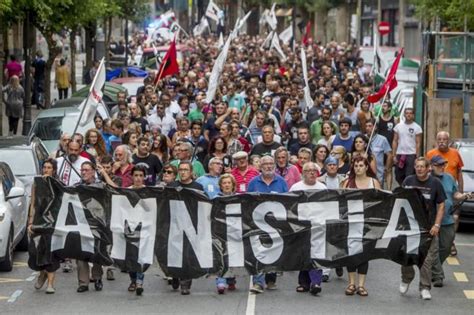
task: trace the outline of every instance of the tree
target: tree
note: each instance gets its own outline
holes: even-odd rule
[[[412,0],[416,7],[416,12],[419,18],[429,23],[435,18],[439,17],[442,23],[447,26],[452,30],[456,30],[460,31],[464,29],[464,24],[465,16],[467,19],[467,25],[469,30],[474,30],[474,0],[439,0],[435,1],[429,0]]]

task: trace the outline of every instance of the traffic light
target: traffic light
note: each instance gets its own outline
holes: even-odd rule
[[[350,35],[352,39],[357,39],[358,27],[358,23],[357,14],[352,14],[351,19]]]

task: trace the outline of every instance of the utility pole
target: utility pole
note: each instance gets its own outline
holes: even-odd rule
[[[406,13],[405,12],[405,0],[399,0],[399,46],[401,47],[405,47],[405,17]]]
[[[31,52],[31,41],[32,43],[31,34],[31,23],[30,18],[31,14],[28,9],[25,14],[25,19],[23,23],[23,43],[24,55],[25,67],[24,65],[25,83],[24,89],[25,91],[24,110],[23,123],[23,127],[22,134],[26,136],[29,132],[31,127],[31,89],[32,85],[31,74],[31,62],[30,58]]]
[[[124,64],[125,62],[125,67],[129,66],[128,65],[128,30],[128,20],[129,19],[125,18],[125,29],[124,33],[125,41],[125,59]],[[126,70],[127,72],[128,74],[128,70]]]
[[[294,0],[292,6],[292,29],[293,33],[292,48],[294,54],[296,47],[296,0]]]

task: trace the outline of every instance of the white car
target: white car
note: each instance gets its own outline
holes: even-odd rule
[[[27,250],[28,244],[27,226],[28,214],[28,210],[27,195],[23,183],[14,176],[8,164],[0,161],[0,271],[11,271],[13,267],[13,252],[16,247],[22,250]]]

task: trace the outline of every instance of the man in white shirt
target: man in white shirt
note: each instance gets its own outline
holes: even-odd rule
[[[149,115],[147,119],[151,130],[157,128],[161,130],[161,134],[167,136],[172,129],[176,129],[176,122],[172,115],[168,115],[165,111],[165,105],[160,103],[156,107],[156,114]]]
[[[66,186],[72,186],[80,182],[82,178],[81,179],[80,171],[82,163],[90,160],[86,158],[79,155],[81,148],[79,143],[72,141],[68,143],[67,150],[67,154],[61,157],[57,158],[59,180]]]
[[[304,164],[303,169],[302,180],[296,183],[290,188],[290,192],[295,191],[301,191],[319,189],[326,189],[325,185],[317,180],[320,170],[319,166],[313,162],[308,162]],[[315,268],[308,270],[303,270],[299,272],[297,292],[301,292],[300,293],[309,291],[313,295],[317,295],[321,290],[321,283],[323,279],[323,270],[320,268]]]
[[[420,156],[422,133],[422,129],[414,120],[414,108],[406,108],[404,112],[405,121],[398,124],[393,128],[394,134],[393,142],[392,144],[393,160],[395,167],[395,178],[399,185],[401,185],[407,176],[415,174],[415,159]]]

